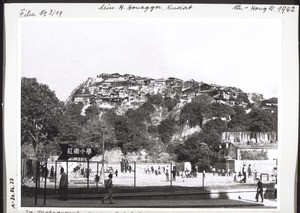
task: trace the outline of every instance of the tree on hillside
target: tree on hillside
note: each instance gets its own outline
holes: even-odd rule
[[[104,111],[103,118],[105,121],[106,122],[109,124],[113,126],[115,122],[115,118],[116,119],[118,115],[116,113],[113,109],[108,109],[110,110]]]
[[[80,125],[82,126],[87,122],[88,118],[88,117],[82,115],[82,110],[84,106],[83,103],[79,102],[80,103],[74,103],[70,104],[65,107],[65,112],[64,114],[76,122]]]
[[[151,119],[150,115],[155,111],[155,109],[152,104],[150,104],[146,102],[142,106],[135,110],[131,109],[128,110],[125,114],[125,116],[131,120],[134,123],[138,126],[141,125],[145,125],[141,123],[147,121],[148,121],[152,120]]]
[[[133,124],[132,121],[125,116],[121,116],[119,115],[115,117],[113,126],[114,128],[117,142],[117,146],[121,149],[124,154],[126,154],[129,152],[134,152],[139,150],[139,149],[147,147],[149,143],[148,139],[144,133],[143,131],[142,131]]]
[[[85,125],[82,130],[81,137],[80,136],[81,145],[93,147],[100,153],[102,150],[103,139],[104,137],[105,146],[105,150],[109,150],[116,147],[116,142],[117,144],[116,138],[113,127],[102,119],[100,119],[97,117],[94,118],[89,120]]]
[[[232,131],[249,131],[250,126],[250,122],[251,122],[248,116],[243,108],[239,106],[236,106],[232,109],[236,112],[230,117],[232,117],[230,121],[228,122],[228,126],[231,132]]]
[[[272,113],[269,111],[257,108],[254,108],[248,115],[249,118],[251,122],[250,127],[250,131],[259,132],[267,132],[272,131],[277,132],[277,115],[276,113]]]
[[[79,138],[81,133],[82,127],[81,125],[80,125],[73,119],[69,116],[65,115],[64,114],[61,118],[60,129],[60,131],[56,138],[57,141],[62,141],[60,142],[69,141],[77,141]]]
[[[130,109],[125,113],[126,117],[130,118],[133,122],[138,123],[140,123],[144,121],[146,117],[144,116],[146,116],[142,111],[137,109],[137,110]]]
[[[176,106],[179,101],[179,100],[178,96],[176,99],[176,97],[174,98],[167,96],[166,96],[163,101],[164,101],[164,103],[165,107],[169,110],[167,111],[171,111]]]
[[[228,131],[227,122],[222,120],[219,118],[217,119],[215,119],[207,121],[203,126],[202,131],[208,131],[213,130],[220,134],[223,132]]]
[[[98,116],[100,113],[100,112],[99,108],[95,105],[92,105],[88,107],[85,111],[85,115],[86,115],[88,119],[92,119],[98,117]]]
[[[154,135],[155,136],[159,134],[158,127],[159,126],[151,125],[148,127],[148,131],[150,135]]]
[[[245,103],[248,105],[250,104],[250,101],[249,101],[247,93],[239,92],[241,93],[238,93],[236,100],[238,104],[240,104],[244,102]]]
[[[177,154],[178,160],[182,161],[186,160],[191,162],[193,165],[197,165],[205,169],[211,162],[214,157],[215,153],[219,150],[219,146],[221,141],[221,135],[223,131],[228,131],[228,128],[226,122],[219,119],[215,119],[209,121],[204,124],[201,131],[197,133],[195,133],[186,140],[184,144],[181,144],[176,147],[174,152]]]
[[[181,110],[180,115],[180,119],[179,123],[180,125],[184,125],[186,122],[190,127],[194,127],[198,125],[201,127],[202,127],[203,117],[207,110],[206,106],[198,102],[189,102],[191,103],[187,103]]]
[[[158,125],[158,130],[160,137],[164,144],[165,143],[169,143],[172,138],[173,135],[175,131],[176,126],[175,119],[171,118],[168,118],[164,120]]]
[[[229,106],[224,104],[218,103],[212,103],[210,106],[211,112],[211,116],[214,117],[220,117],[218,118],[222,117],[229,118],[236,112],[232,109],[233,108]]]
[[[48,86],[37,82],[36,78],[29,78],[23,77],[21,80],[21,143],[32,142],[35,151],[39,151],[41,145],[50,141],[53,141],[59,132],[59,128],[60,118],[62,114],[62,109],[63,105],[56,96],[54,92],[50,90]],[[38,147],[38,150],[35,149]]]
[[[147,102],[145,103],[140,107],[137,109],[142,112],[145,117],[144,120],[149,122],[151,119],[151,114],[155,112],[155,107],[151,104]]]
[[[157,106],[162,105],[163,101],[163,99],[162,95],[158,93],[159,94],[151,95],[148,93],[147,95],[146,93],[147,100],[148,98],[148,103],[152,104],[157,105]]]
[[[68,105],[67,105],[64,110],[63,114],[60,118],[60,131],[58,135],[56,140],[59,141],[65,142],[66,141],[70,142],[72,141],[76,141],[80,139],[81,132],[89,117],[81,115],[82,109],[84,105],[81,103],[73,103]]]
[[[200,162],[205,162],[205,164],[209,164],[210,162],[210,154],[208,146],[201,141],[201,139],[198,134],[195,134],[191,136],[182,144],[178,145],[176,149],[175,148],[175,152],[177,155],[177,160],[180,161],[188,161],[192,164],[192,168],[193,167]]]

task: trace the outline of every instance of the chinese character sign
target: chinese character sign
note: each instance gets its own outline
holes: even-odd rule
[[[60,155],[58,159],[61,160],[66,160],[72,157],[78,157],[85,158],[89,159],[96,155],[97,153],[93,148],[89,147],[87,148],[71,147],[67,144],[59,144],[60,147],[62,151],[62,154]]]

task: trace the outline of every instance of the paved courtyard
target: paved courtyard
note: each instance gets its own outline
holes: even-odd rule
[[[114,173],[113,181],[115,186],[135,186],[154,186],[166,186],[171,185],[178,186],[191,187],[195,187],[208,186],[228,186],[228,190],[232,184],[236,185],[238,183],[234,181],[234,175],[232,174],[229,176],[218,176],[218,174],[206,173],[203,181],[203,173],[197,173],[197,177],[189,178],[180,176],[176,176],[176,179],[168,182],[165,174],[161,169],[161,174],[156,174],[151,172],[146,174],[145,170],[146,166],[140,165],[136,167],[136,180],[134,180],[134,172],[120,172],[120,168],[114,165],[114,169],[117,168],[119,172],[117,177]],[[69,188],[78,187],[86,187],[87,183],[87,178],[78,173],[74,173],[70,167],[68,175],[69,183]],[[90,187],[95,187],[96,185],[94,179],[97,172],[96,165],[91,165],[91,172],[89,182]],[[47,187],[53,188],[55,187],[55,183],[54,179],[47,180]],[[253,176],[247,179],[247,183],[255,183]],[[28,181],[25,185],[33,187],[35,183]],[[270,175],[269,181],[263,180],[263,182],[274,182],[275,180]],[[57,173],[57,186],[60,178],[60,175]],[[105,180],[107,177],[109,173],[105,173]],[[100,182],[104,179],[100,176]],[[100,168],[98,173],[100,175]],[[169,180],[172,178],[169,176]],[[43,180],[40,182],[43,183]]]
[[[70,196],[68,201],[61,201],[57,199],[57,195],[53,194],[47,196],[47,207],[80,207],[103,208],[119,207],[122,208],[131,207],[160,208],[180,207],[217,208],[276,208],[277,204],[276,200],[272,199],[265,199],[263,203],[256,203],[254,198],[256,187],[254,177],[248,178],[246,183],[239,183],[234,181],[234,176],[218,176],[218,174],[206,173],[204,180],[205,191],[195,191],[195,187],[203,190],[203,173],[197,173],[197,177],[189,178],[178,176],[171,182],[166,180],[165,173],[157,174],[151,172],[146,174],[145,170],[145,166],[137,166],[136,177],[136,182],[134,179],[134,172],[121,173],[118,167],[118,176],[114,175],[113,179],[114,185],[115,204],[111,205],[107,204],[101,204],[100,199],[104,196],[103,191],[98,194],[89,194],[85,191],[78,195],[74,194]],[[133,187],[135,182],[136,187],[152,187],[154,187],[173,186],[175,191],[164,192],[160,191],[147,191],[147,188],[142,192],[135,193],[117,190],[123,187]],[[87,188],[87,179],[84,177],[73,172],[69,172],[69,188]],[[21,202],[23,206],[34,207],[34,198],[32,194],[28,196],[22,196]],[[93,166],[92,169],[89,185],[90,188],[95,188],[96,184],[93,177],[96,175],[96,170]],[[47,188],[52,189],[55,187],[54,180],[47,180]],[[38,201],[38,206],[43,206],[42,194]],[[28,182],[26,186],[34,187],[33,182]],[[102,184],[98,184],[99,189],[104,189]],[[58,175],[56,188],[58,188],[59,178]],[[182,191],[175,187],[184,187]],[[271,177],[269,181],[263,183],[272,183]],[[105,173],[105,178],[107,178],[108,173]],[[41,182],[41,188],[45,185]],[[201,193],[209,193],[204,196]]]

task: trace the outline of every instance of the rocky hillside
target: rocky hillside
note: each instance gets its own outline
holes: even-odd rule
[[[222,132],[229,131],[251,131],[262,132],[277,131],[277,98],[264,99],[262,94],[254,93],[244,93],[241,89],[229,86],[223,86],[190,80],[186,81],[172,77],[165,79],[155,79],[127,74],[122,75],[117,73],[111,74],[101,74],[93,78],[88,79],[74,90],[66,102],[66,106],[81,105],[81,116],[87,116],[91,121],[95,117],[111,129],[107,132],[110,136],[108,146],[113,149],[118,147],[124,154],[133,152],[146,151],[154,160],[169,157],[179,160],[186,159],[192,161],[186,152],[190,149],[204,149],[206,146],[208,150],[217,152],[220,145]],[[93,127],[87,126],[88,131]]]

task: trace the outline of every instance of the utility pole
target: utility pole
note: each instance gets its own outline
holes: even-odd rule
[[[102,170],[103,182],[104,184],[105,176],[104,166],[105,152],[105,141],[104,137],[105,131],[105,125],[103,128],[102,141],[103,139],[102,146]]]
[[[136,187],[136,161],[134,161],[134,187]]]

